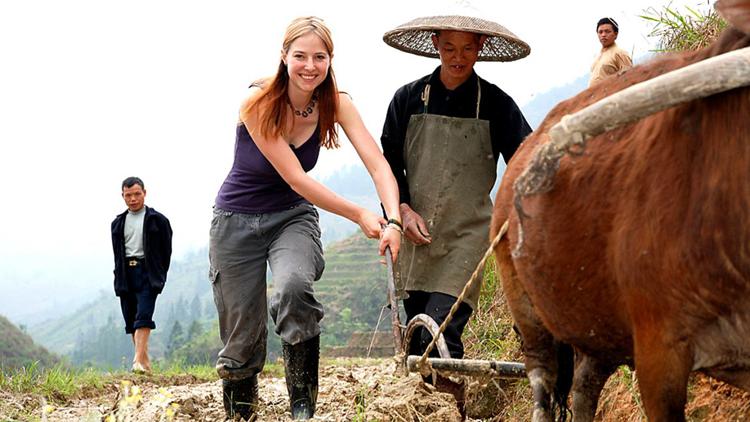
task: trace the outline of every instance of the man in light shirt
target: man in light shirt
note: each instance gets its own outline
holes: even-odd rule
[[[591,67],[591,77],[589,87],[609,76],[620,72],[628,68],[632,67],[632,60],[629,54],[625,51],[617,46],[615,42],[619,33],[619,27],[616,21],[611,18],[606,17],[599,20],[597,24],[597,35],[602,46],[602,51]]]
[[[126,333],[132,335],[135,350],[132,369],[136,373],[150,372],[151,366],[148,354],[148,341],[151,330],[156,328],[153,318],[156,298],[163,289],[170,263],[172,247],[172,230],[168,219],[154,209],[144,205],[146,193],[143,181],[136,177],[128,177],[121,183],[122,195],[128,209],[116,217],[111,226],[111,230],[115,264],[114,275],[114,287],[116,295],[120,298]]]

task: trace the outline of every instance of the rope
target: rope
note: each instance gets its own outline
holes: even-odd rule
[[[375,328],[371,337],[371,339],[367,352],[366,357],[369,358],[370,356],[371,351],[375,341],[375,339],[378,333],[379,326],[382,321],[384,312],[388,305],[384,305],[386,306],[381,307],[381,309],[379,317]]]
[[[473,284],[484,267],[487,260],[507,232],[510,221],[506,220],[498,233],[493,240],[475,269],[470,278],[465,285],[462,291],[451,308],[446,318],[440,326],[437,334],[433,336],[432,340],[416,365],[421,374],[423,366],[427,361],[428,356],[436,344],[438,339],[452,319],[455,313],[459,307],[469,289]],[[425,367],[425,371],[434,372],[431,367]],[[423,375],[427,375],[425,372]]]

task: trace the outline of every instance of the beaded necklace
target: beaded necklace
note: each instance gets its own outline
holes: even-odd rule
[[[309,104],[302,110],[297,110],[290,102],[290,106],[293,108],[295,116],[301,116],[305,118],[312,114],[312,113],[317,102],[317,95],[313,95]]]

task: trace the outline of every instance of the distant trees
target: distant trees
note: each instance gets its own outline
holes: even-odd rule
[[[186,335],[182,337],[183,343],[172,349],[166,359],[167,363],[178,363],[186,365],[213,365],[222,346],[218,333],[218,321],[212,322],[210,329],[206,329],[203,323],[197,320],[194,320],[187,331]]]
[[[169,339],[167,344],[166,357],[170,358],[178,348],[185,344],[186,340],[180,321],[176,320],[173,325],[171,331],[169,335]]]
[[[193,362],[200,361],[205,354],[203,350],[199,350],[199,357],[188,356],[193,352],[201,348],[194,343],[198,343],[205,332],[202,322],[194,318],[187,331],[184,330],[179,320],[175,321],[170,332],[165,355],[165,360],[169,361],[173,360],[179,356],[181,360]]]
[[[207,363],[214,360],[221,344],[217,334],[214,339],[202,339],[207,328],[215,318],[212,311],[206,319],[204,309],[208,308],[201,299],[197,291],[189,302],[182,294],[167,305],[167,312],[162,312],[162,319],[155,318],[158,329],[153,332],[151,337],[152,349],[151,347],[152,359],[169,363],[176,359],[186,362],[197,363]],[[114,311],[103,325],[80,328],[73,351],[69,355],[72,364],[79,366],[91,366],[101,368],[129,368],[133,353],[132,338],[124,333],[122,317]],[[197,342],[202,344],[191,344]],[[212,354],[210,358],[205,357]]]
[[[102,368],[129,368],[133,352],[132,337],[125,334],[122,322],[114,315],[110,315],[104,325],[80,330],[74,350],[70,355],[71,364],[78,366],[92,366]]]
[[[191,341],[199,337],[204,331],[203,329],[203,325],[196,319],[194,319],[188,330],[186,341]]]

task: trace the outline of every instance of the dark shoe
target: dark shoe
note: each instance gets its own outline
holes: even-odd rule
[[[253,375],[252,377],[239,380],[222,380],[223,394],[223,403],[227,419],[235,420],[238,418],[249,421],[254,420],[255,413],[258,403],[258,390],[257,375]]]
[[[435,382],[434,383],[431,375],[422,378],[425,383],[433,385],[437,391],[451,394],[455,398],[458,410],[462,420],[466,420],[465,397],[466,393],[465,392],[466,386],[464,382],[456,382],[449,378],[438,374]]]
[[[292,420],[313,418],[317,398],[318,388],[319,344],[319,335],[309,340],[295,345],[282,342],[282,349],[285,366],[285,375],[290,401]]]

